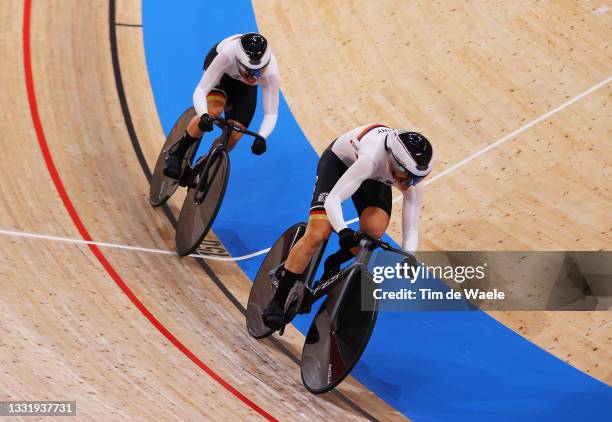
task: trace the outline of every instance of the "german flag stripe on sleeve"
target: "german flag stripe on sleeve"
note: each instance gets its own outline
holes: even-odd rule
[[[374,129],[381,127],[383,127],[387,128],[387,126],[382,124],[374,124],[365,128],[356,138],[358,141],[369,132]]]
[[[309,216],[310,219],[328,219],[326,211],[323,209],[315,209],[310,211]]]
[[[207,95],[207,98],[213,97],[217,97],[222,99],[225,100],[225,96],[224,94],[219,92],[213,92],[215,91],[211,92]]]

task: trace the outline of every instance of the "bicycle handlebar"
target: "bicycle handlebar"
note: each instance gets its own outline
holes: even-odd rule
[[[360,242],[365,241],[367,246],[372,245],[388,251],[400,254],[409,257],[413,257],[413,255],[400,249],[393,247],[389,243],[382,240],[373,238],[366,233],[359,230],[356,234],[359,238]]]
[[[261,139],[265,141],[265,139],[259,134],[240,127],[229,122],[222,118],[218,117],[212,117],[211,115],[211,119],[218,127],[222,129],[226,127],[233,131],[239,132],[249,136],[253,136],[255,138]]]

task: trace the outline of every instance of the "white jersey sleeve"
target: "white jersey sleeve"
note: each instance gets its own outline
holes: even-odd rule
[[[203,74],[193,93],[193,101],[194,107],[198,116],[202,116],[203,114],[208,112],[206,97],[210,92],[220,81],[223,75],[232,68],[233,64],[230,58],[221,51],[212,61],[207,69]]]
[[[259,133],[262,137],[267,138],[274,129],[278,116],[279,94],[279,90],[280,82],[278,73],[275,72],[262,80],[261,84],[263,92],[263,106],[264,116],[260,126]]]
[[[403,235],[402,248],[403,250],[414,254],[417,249],[419,233],[418,231],[420,210],[424,189],[424,184],[417,184],[403,192],[402,226]]]
[[[361,155],[346,171],[335,184],[325,201],[324,206],[330,223],[335,231],[339,232],[343,229],[348,227],[344,219],[341,204],[358,190],[362,183],[374,173],[375,169],[374,161],[367,155]]]
[[[324,204],[329,221],[336,232],[348,227],[344,219],[341,206],[342,202],[352,196],[366,179],[376,180],[387,185],[396,185],[388,163],[389,158],[385,145],[385,140],[388,132],[393,129],[380,125],[366,125],[349,131],[337,138],[332,147],[332,151],[348,168],[332,189]],[[420,209],[424,192],[424,184],[418,184],[403,191],[402,222],[402,249],[413,254],[416,250],[418,243]]]

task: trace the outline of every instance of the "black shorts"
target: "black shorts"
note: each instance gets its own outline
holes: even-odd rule
[[[252,85],[248,85],[225,74],[224,74],[219,83],[207,97],[211,95],[216,96],[223,95],[225,99],[225,119],[237,121],[246,127],[250,125],[255,112],[257,101],[257,86]],[[217,44],[211,48],[204,61],[203,70],[206,71],[210,64],[217,55]]]
[[[327,218],[324,206],[324,202],[332,189],[340,178],[348,168],[336,154],[331,149],[331,144],[322,154],[318,163],[316,180],[311,203],[310,214],[310,218]],[[383,210],[390,216],[392,208],[392,195],[390,186],[375,180],[367,179],[352,196],[352,201],[360,217],[365,208],[370,207],[377,207]]]

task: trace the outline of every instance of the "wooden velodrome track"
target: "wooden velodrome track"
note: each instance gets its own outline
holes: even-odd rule
[[[612,15],[587,1],[534,4],[530,1],[440,2],[399,2],[392,1],[310,2],[288,3],[254,0],[254,8],[260,29],[270,38],[282,72],[282,88],[291,109],[315,149],[321,153],[338,134],[363,122],[383,122],[395,127],[409,123],[432,139],[438,153],[438,167],[427,189],[420,226],[420,248],[426,250],[609,250],[612,245],[612,162],[612,59],[609,42],[612,36]],[[496,312],[493,316],[542,348],[607,383],[612,383],[612,312]],[[390,231],[397,241],[401,238],[399,206],[394,208]],[[569,106],[542,120],[550,110],[575,99]],[[459,162],[481,152],[477,159],[454,167]],[[515,136],[507,136],[533,122],[538,122]],[[595,86],[600,88],[582,97],[577,96]]]
[[[80,418],[198,419],[221,416],[250,418],[257,413],[282,419],[372,417],[385,420],[402,417],[352,379],[322,399],[303,392],[294,360],[299,354],[300,334],[293,329],[280,341],[258,343],[248,336],[238,304],[245,305],[250,282],[235,265],[41,239],[2,235],[0,239],[0,328],[1,398],[77,400]],[[443,152],[437,174],[609,77],[612,64],[607,44],[610,37],[610,13],[597,13],[587,1],[550,7],[544,4],[482,2],[475,8],[453,2],[453,10],[440,3],[412,3],[398,10],[393,3],[346,2],[284,3],[256,1],[254,5],[261,31],[271,39],[281,67],[283,91],[304,131],[319,153],[341,128],[378,120],[391,124],[410,122],[429,135]],[[148,185],[133,151],[132,138],[137,136],[150,167],[163,137],[149,85],[142,43],[140,1],[119,1],[113,14],[107,2],[50,1],[10,1],[2,9],[0,126],[3,136],[0,229],[169,250],[173,248],[173,229],[161,211],[151,209],[146,200]],[[422,244],[425,249],[458,249],[593,250],[610,248],[611,85],[607,84],[430,185],[423,212]],[[494,316],[560,358],[609,384],[612,380],[609,313],[515,313],[500,313]],[[408,28],[400,23],[415,12],[423,24]],[[293,38],[306,33],[306,45]],[[180,197],[170,205],[175,214]],[[392,234],[398,236],[396,214]]]
[[[252,418],[255,412],[285,420],[303,417],[394,417],[397,413],[353,381],[321,399],[304,392],[294,360],[300,351],[295,332],[271,348],[250,338],[245,328],[243,315],[216,285],[221,281],[237,303],[245,305],[251,283],[234,264],[202,263],[211,278],[207,278],[196,260],[83,246],[67,243],[1,236],[2,287],[1,320],[3,335],[0,357],[3,370],[0,395],[9,399],[77,399],[80,418],[194,419],[228,417]],[[173,229],[162,213],[147,204],[148,185],[134,154],[118,92],[111,37],[115,33],[123,87],[136,133],[143,142],[148,163],[152,163],[163,137],[148,84],[140,27],[110,25],[108,2],[84,3],[75,1],[61,3],[35,1],[29,16],[23,2],[12,2],[2,12],[3,39],[2,89],[10,94],[2,97],[2,127],[7,130],[2,167],[11,180],[2,186],[2,227],[19,231],[169,249],[173,248]],[[119,3],[114,18],[119,23],[140,24],[140,3]],[[138,299],[155,316],[145,317],[134,302]],[[131,300],[119,287],[125,281],[137,299]]]

